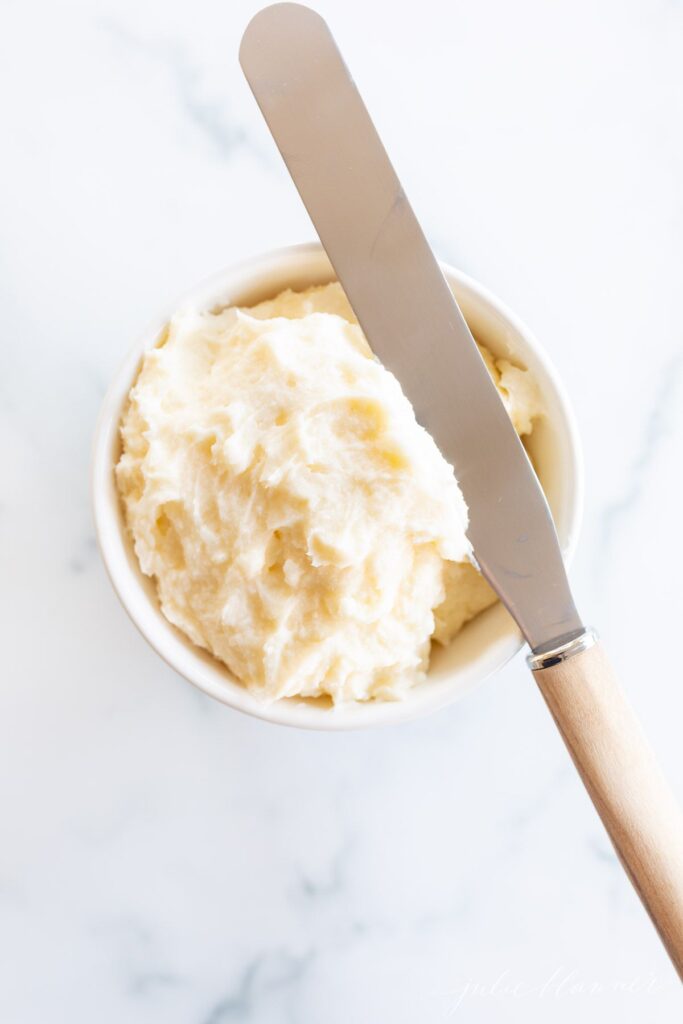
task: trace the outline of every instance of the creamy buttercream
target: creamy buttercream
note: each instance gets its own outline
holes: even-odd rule
[[[157,347],[146,355],[121,422],[122,453],[115,472],[141,571],[155,579],[163,612],[189,639],[221,660],[246,686],[267,700],[288,696],[329,696],[335,701],[399,698],[425,676],[432,638],[444,644],[470,619],[496,598],[468,560],[467,510],[452,470],[415,416],[396,379],[373,356],[339,284],[288,292],[253,307],[212,313],[184,310],[172,318]],[[518,433],[529,433],[541,406],[530,373],[481,350]]]

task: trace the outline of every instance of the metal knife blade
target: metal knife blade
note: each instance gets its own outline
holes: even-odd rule
[[[374,353],[398,378],[422,425],[431,433],[445,457],[452,465],[470,511],[468,534],[479,567],[515,619],[533,650],[541,651],[584,631],[572,598],[550,510],[525,451],[516,434],[465,321],[400,184],[372,122],[325,21],[315,12],[299,4],[283,3],[262,9],[250,22],[240,45],[240,64],[334,268]]]

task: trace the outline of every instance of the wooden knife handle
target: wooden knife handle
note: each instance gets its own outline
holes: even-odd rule
[[[563,662],[533,671],[536,681],[619,857],[659,934],[679,975],[683,981],[683,817],[679,806],[660,771],[633,711],[617,683],[607,658],[600,645],[596,644]]]

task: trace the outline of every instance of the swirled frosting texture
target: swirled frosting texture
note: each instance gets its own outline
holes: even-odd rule
[[[158,346],[146,355],[122,420],[122,453],[115,473],[141,570],[155,579],[163,614],[194,642],[225,663],[244,684],[265,699],[328,695],[335,701],[399,698],[425,676],[432,637],[443,643],[495,598],[468,561],[467,510],[452,470],[415,416],[396,379],[374,358],[338,283],[297,293],[289,291],[250,309],[231,308],[217,314],[185,310],[173,317]],[[483,352],[517,429],[527,433],[540,409],[529,374]]]

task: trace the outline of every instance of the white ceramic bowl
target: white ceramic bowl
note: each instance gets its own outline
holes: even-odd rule
[[[142,334],[115,377],[104,400],[95,436],[92,485],[95,522],[101,553],[113,585],[123,605],[138,629],[162,658],[181,675],[209,695],[234,708],[276,723],[309,728],[344,729],[403,721],[450,703],[503,665],[521,648],[523,640],[517,627],[499,603],[472,620],[446,649],[435,648],[426,683],[417,686],[402,702],[368,702],[333,708],[328,703],[291,698],[266,705],[248,691],[222,664],[187,640],[161,613],[153,582],[141,573],[123,518],[113,473],[120,452],[119,423],[126,398],[135,379],[144,353],[153,347],[170,314],[188,302],[206,310],[234,304],[249,305],[289,287],[297,289],[334,280],[333,271],[320,244],[311,243],[269,252],[224,270],[197,286],[169,309]],[[582,471],[579,441],[569,404],[552,365],[527,328],[505,306],[479,284],[445,264],[443,269],[474,335],[496,355],[508,357],[532,371],[541,388],[547,412],[535,428],[528,446],[550,503],[566,560],[573,555],[579,527],[582,503]]]

